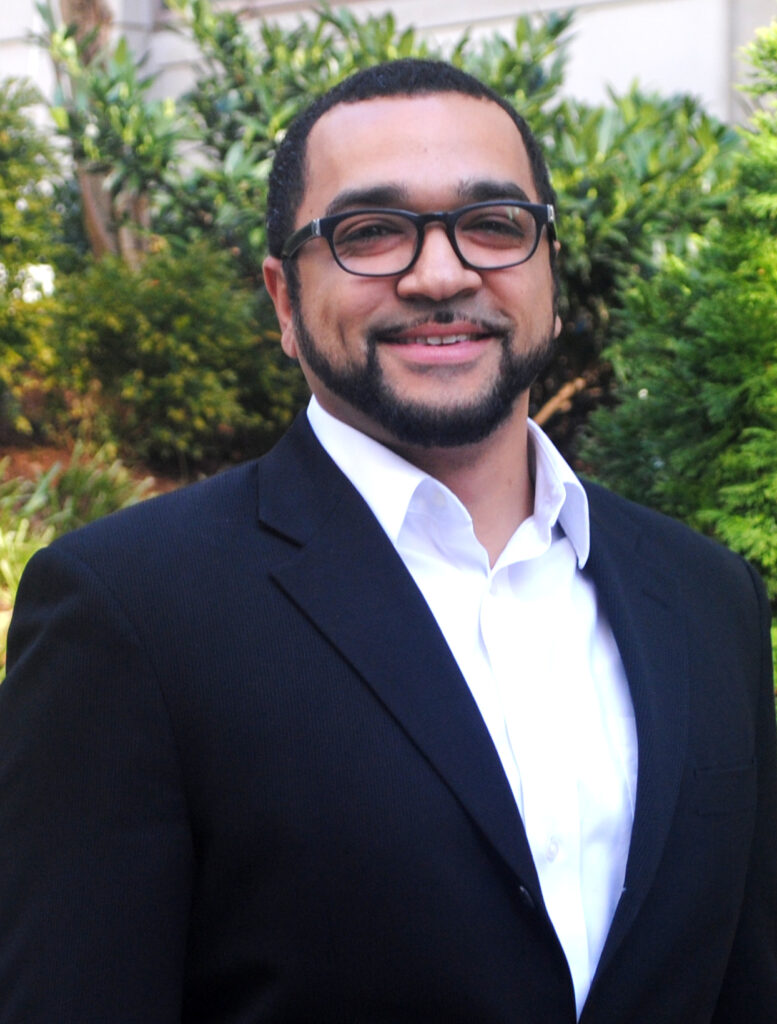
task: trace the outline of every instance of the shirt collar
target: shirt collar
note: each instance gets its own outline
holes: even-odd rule
[[[533,447],[535,463],[535,495],[534,516],[541,522],[547,522],[551,528],[558,523],[575,550],[578,566],[582,569],[588,560],[590,549],[590,530],[588,501],[586,493],[579,479],[543,430],[533,420],[527,420],[529,437]]]
[[[430,476],[381,444],[330,414],[312,396],[307,412],[312,429],[325,450],[363,497],[391,541],[396,545],[411,502],[422,483],[433,480]],[[541,428],[529,419],[528,428],[535,461],[535,503],[533,516],[539,530],[549,533],[558,522],[574,549],[579,567],[583,567],[588,559],[590,543],[588,500],[580,481]],[[435,480],[436,487],[448,489]]]
[[[317,438],[330,456],[363,497],[391,541],[395,546],[415,490],[429,476],[383,445],[330,414],[312,396],[307,411],[308,419]]]

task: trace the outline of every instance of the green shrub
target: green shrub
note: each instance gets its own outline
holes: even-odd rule
[[[46,389],[46,364],[51,354],[47,318],[40,300],[44,293],[35,276],[49,285],[55,269],[69,263],[69,250],[62,233],[62,209],[59,200],[60,172],[50,139],[33,121],[32,109],[42,98],[31,85],[15,80],[0,81],[0,435],[11,433],[29,434],[33,430],[27,408],[42,405],[42,396]]]
[[[592,417],[585,457],[598,477],[620,491],[687,521],[749,558],[763,573],[773,605],[777,608],[777,240],[774,229],[777,218],[777,113],[773,98],[777,91],[777,68],[770,69],[771,101],[755,118],[740,161],[737,195],[719,224],[713,223],[684,256],[668,257],[655,277],[635,283],[626,298],[623,339],[608,350],[617,373],[619,405],[612,411],[600,410]],[[756,42],[756,53],[777,43],[777,23]]]
[[[628,295],[625,318],[629,333],[623,342],[609,350],[618,374],[620,404],[613,410],[599,410],[591,419],[590,438],[583,453],[598,477],[622,493],[686,520],[754,560],[766,577],[772,599],[777,599],[777,240],[756,230],[716,230],[702,243],[698,255],[686,261],[674,256],[652,280],[636,284]]]
[[[66,462],[57,462],[33,479],[8,476],[9,459],[0,460],[0,526],[9,530],[14,524],[25,523],[31,539],[48,539],[77,528],[118,509],[137,503],[150,493],[153,482],[149,476],[139,481],[116,456],[115,448],[108,444],[92,452],[80,442],[75,445]]]
[[[52,302],[49,298],[27,303],[17,294],[4,294],[0,290],[0,437],[26,436],[46,432],[61,403],[61,389],[55,375],[58,363],[56,351],[52,346],[57,340],[51,329]]]
[[[4,269],[5,286],[0,291],[15,288],[17,275],[28,264],[53,264],[61,253],[60,217],[54,198],[60,171],[50,139],[35,123],[31,114],[32,107],[41,102],[41,96],[32,85],[18,80],[7,79],[0,82],[0,262]]]
[[[64,396],[62,418],[94,442],[114,439],[136,458],[157,463],[176,463],[184,472],[192,462],[225,459],[249,443],[266,446],[291,415],[291,399],[284,381],[279,346],[257,334],[255,295],[239,284],[231,256],[199,242],[174,255],[167,247],[149,257],[138,272],[132,272],[115,256],[91,263],[82,274],[61,279],[53,313],[52,336],[57,338],[57,374]]]
[[[632,279],[651,275],[664,253],[684,253],[688,237],[703,230],[722,213],[732,190],[733,158],[737,143],[736,132],[706,114],[696,99],[686,96],[664,97],[644,94],[635,87],[625,96],[611,95],[607,106],[592,107],[572,101],[564,103],[548,153],[554,183],[559,195],[565,330],[561,340],[561,359],[578,374],[595,369],[604,344],[617,340],[624,325],[619,316],[623,292]]]

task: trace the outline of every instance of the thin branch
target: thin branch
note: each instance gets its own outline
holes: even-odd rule
[[[577,377],[563,385],[556,394],[546,401],[533,418],[535,423],[540,426],[545,425],[557,412],[567,412],[571,409],[573,397],[585,389],[587,383],[584,377]]]

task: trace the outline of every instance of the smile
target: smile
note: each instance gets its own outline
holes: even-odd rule
[[[501,331],[495,324],[485,321],[477,322],[467,317],[458,317],[452,316],[448,322],[428,319],[413,325],[397,325],[382,331],[376,331],[373,335],[374,341],[402,346],[437,347],[446,347],[479,343],[500,336]]]
[[[390,339],[393,343],[402,344],[418,344],[434,346],[445,346],[468,342],[474,342],[482,340],[488,335],[474,334],[420,335],[410,337]]]

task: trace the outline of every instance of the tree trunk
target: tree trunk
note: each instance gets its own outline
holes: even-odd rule
[[[107,254],[118,254],[119,248],[111,206],[110,195],[104,187],[105,175],[89,172],[79,166],[77,170],[77,178],[81,195],[84,226],[92,252],[99,258]]]
[[[113,18],[111,10],[105,0],[60,0],[60,8],[63,21],[68,25],[72,24],[76,26],[76,38],[81,42],[94,32],[94,38],[89,44],[83,54],[84,62],[88,64],[100,50],[105,48],[109,41],[109,34]]]
[[[107,254],[120,255],[130,269],[137,270],[147,248],[144,236],[150,225],[148,198],[122,195],[112,199],[105,187],[106,173],[93,173],[79,166],[77,176],[81,193],[85,228],[93,253],[99,258]],[[106,0],[60,0],[62,18],[66,24],[75,25],[76,37],[83,47],[81,57],[86,66],[108,49],[113,16]]]

